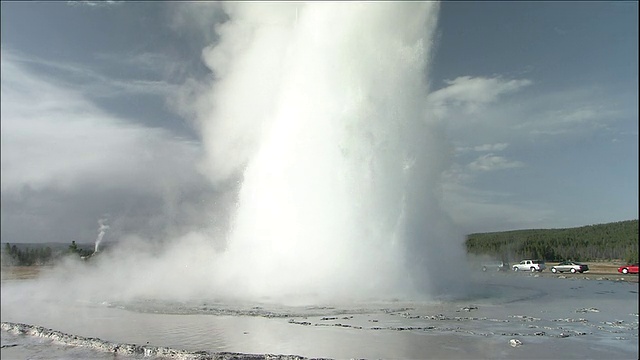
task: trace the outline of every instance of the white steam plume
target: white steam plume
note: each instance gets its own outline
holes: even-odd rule
[[[451,151],[438,124],[426,114],[427,68],[437,17],[438,3],[419,3],[238,3],[224,3],[230,19],[218,28],[221,43],[204,51],[202,57],[218,78],[210,92],[200,99],[202,134],[209,156],[206,163],[210,177],[216,182],[243,176],[238,203],[226,251],[218,259],[213,283],[246,296],[271,296],[275,294],[369,296],[418,290],[426,294],[451,293],[462,284],[444,276],[454,261],[462,262],[462,236],[453,231],[440,205],[440,177]]]
[[[99,246],[106,232],[109,228],[109,226],[104,223],[108,220],[106,219],[100,219],[98,222],[99,226],[98,231],[98,236],[95,242],[94,254],[95,252],[96,254],[99,250]]]

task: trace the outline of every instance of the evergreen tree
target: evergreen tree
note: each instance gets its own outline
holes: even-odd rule
[[[71,253],[78,253],[80,250],[77,245],[75,241],[72,241],[71,245],[69,245],[68,251]]]

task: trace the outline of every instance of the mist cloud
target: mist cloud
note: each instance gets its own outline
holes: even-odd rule
[[[76,88],[41,74],[37,75],[9,51],[2,50],[2,132],[1,137],[3,241],[20,241],[19,228],[29,223],[32,234],[25,233],[21,240],[60,241],[95,239],[95,235],[88,236],[88,230],[95,231],[94,224],[99,213],[111,212],[117,217],[146,213],[149,217],[138,224],[139,228],[147,228],[156,216],[173,215],[180,219],[180,213],[199,204],[185,204],[184,200],[197,191],[204,198],[211,196],[211,190],[205,190],[203,179],[192,166],[202,151],[197,143],[179,138],[160,128],[149,128],[132,124],[128,119],[109,114],[97,106]],[[125,228],[118,226],[124,222],[115,220],[116,233],[126,230],[135,231],[129,219]],[[154,210],[141,210],[146,206],[151,206],[154,198],[161,200]],[[60,223],[69,228],[76,226],[76,237],[73,231],[60,231]],[[116,205],[112,199],[128,199]],[[74,206],[81,206],[86,209],[77,213]],[[80,200],[87,196],[91,201]],[[65,213],[71,216],[64,220]],[[52,237],[47,240],[47,231]]]

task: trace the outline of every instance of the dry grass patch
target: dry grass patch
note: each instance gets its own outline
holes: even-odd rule
[[[43,266],[2,266],[1,271],[1,280],[8,280],[31,279],[37,277],[39,273],[49,267]]]

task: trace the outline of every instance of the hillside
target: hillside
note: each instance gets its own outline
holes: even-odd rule
[[[526,258],[541,259],[549,261],[557,261],[567,259],[572,259],[578,261],[593,261],[619,259],[631,262],[638,262],[638,220],[631,220],[572,228],[556,229],[537,229],[471,234],[467,236],[466,245],[467,251],[472,254],[484,254],[507,260]]]

